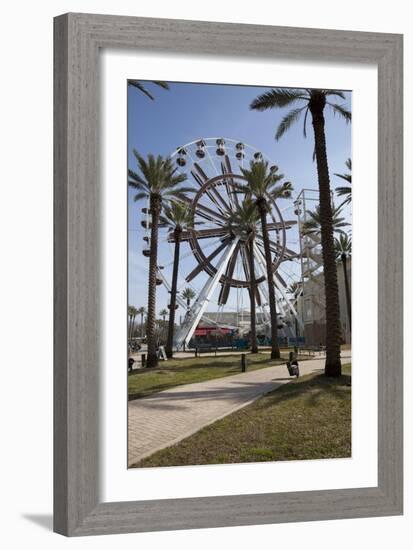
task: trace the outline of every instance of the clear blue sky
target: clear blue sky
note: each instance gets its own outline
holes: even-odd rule
[[[274,135],[281,118],[287,113],[286,109],[269,110],[264,112],[251,111],[248,106],[256,96],[270,89],[266,87],[206,84],[170,83],[170,90],[166,91],[150,82],[141,81],[156,98],[152,101],[134,87],[128,87],[128,166],[136,170],[136,162],[132,152],[134,148],[144,155],[150,153],[168,156],[179,146],[203,137],[221,136],[250,144],[268,156],[278,166],[287,179],[293,183],[295,196],[303,187],[317,188],[316,166],[312,159],[314,146],[310,116],[307,122],[307,139],[303,138],[303,119],[295,124],[279,141],[275,141]],[[129,303],[138,307],[146,304],[147,285],[146,258],[142,255],[143,233],[140,224],[142,217],[141,208],[147,204],[133,202],[134,190],[129,190],[128,228],[129,232]],[[326,132],[331,183],[333,188],[344,183],[333,174],[346,172],[345,162],[351,155],[351,126],[326,109]],[[167,304],[167,293],[159,286],[157,312]],[[351,110],[351,93],[346,93],[346,104]],[[274,87],[278,86],[275,79]]]

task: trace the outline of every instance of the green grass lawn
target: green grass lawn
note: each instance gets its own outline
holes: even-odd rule
[[[252,404],[208,426],[172,447],[162,450],[139,462],[135,467],[145,467],[237,463],[351,457],[351,367],[349,363],[343,367],[343,375],[339,378],[327,378],[323,375],[307,375],[295,380],[264,396]]]
[[[228,354],[215,357],[205,356],[169,360],[160,364],[159,368],[136,371],[128,375],[128,400],[139,398],[173,387],[185,384],[200,382],[241,373],[241,355]],[[247,370],[250,371],[286,362],[287,352],[282,360],[270,360],[269,353],[261,352],[257,354],[247,354]]]

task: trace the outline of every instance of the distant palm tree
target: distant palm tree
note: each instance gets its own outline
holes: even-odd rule
[[[324,111],[327,106],[347,122],[351,122],[351,114],[343,103],[336,103],[334,98],[346,99],[343,91],[320,89],[307,89],[275,88],[259,96],[251,103],[250,108],[261,111],[274,108],[281,108],[298,105],[286,114],[279,125],[275,137],[277,141],[304,113],[304,122],[303,131],[306,138],[306,124],[308,113],[311,113],[315,147],[314,152],[317,164],[320,203],[321,225],[321,237],[323,257],[326,310],[326,355],[325,372],[326,376],[341,376],[341,332],[337,272],[335,257],[330,183],[326,144]]]
[[[175,169],[170,158],[165,159],[160,155],[156,158],[150,153],[146,160],[134,149],[134,154],[137,161],[140,173],[128,169],[128,185],[139,192],[135,195],[135,201],[149,198],[149,209],[151,216],[151,225],[149,268],[147,330],[147,344],[148,348],[147,367],[155,367],[158,363],[156,333],[156,291],[158,244],[158,226],[164,202],[176,198],[184,198],[187,190],[179,186],[188,177],[184,174],[178,174]]]
[[[128,333],[128,338],[130,339],[133,337],[134,323],[136,316],[138,312],[136,308],[133,306],[128,306],[128,316],[129,320]]]
[[[192,213],[187,204],[176,201],[171,201],[170,205],[164,208],[163,217],[165,221],[165,225],[170,228],[170,236],[175,244],[174,251],[174,256],[172,280],[170,295],[171,295],[169,307],[169,318],[167,342],[165,351],[168,358],[173,358],[173,343],[175,323],[175,312],[177,308],[176,300],[177,294],[178,272],[179,266],[180,248],[181,238],[183,231],[188,231],[193,225],[193,218]]]
[[[144,333],[144,316],[146,312],[146,310],[144,306],[140,306],[142,307],[138,308],[137,312],[141,317],[141,336],[143,339]]]
[[[188,287],[181,292],[182,299],[183,297],[186,301],[187,305],[187,309],[189,309],[190,308],[191,300],[195,298],[196,295],[192,288]]]
[[[149,98],[149,99],[154,100],[154,96],[147,90],[140,80],[129,79],[128,81],[128,85],[129,85],[136,88],[137,89]],[[169,86],[167,82],[163,81],[152,81],[153,83],[154,84],[166,90],[169,90]]]
[[[269,237],[267,225],[267,215],[270,209],[270,202],[279,198],[288,198],[291,196],[292,186],[290,182],[277,185],[284,177],[283,175],[278,173],[278,166],[269,167],[267,161],[256,161],[252,160],[249,169],[241,168],[240,169],[248,184],[240,187],[247,195],[253,198],[259,213],[260,218],[266,265],[268,288],[271,325],[271,359],[280,358],[280,350],[278,345],[277,326],[277,316],[275,294],[273,278],[273,264],[271,254]]]
[[[317,234],[321,234],[321,222],[322,218],[320,210],[320,205],[317,205],[313,211],[306,211],[308,218],[302,225],[302,233],[305,235]],[[345,233],[342,228],[349,226],[349,223],[345,221],[345,217],[340,217],[340,208],[332,207],[332,223],[333,233]]]
[[[351,296],[350,292],[348,276],[347,267],[347,259],[351,257],[352,247],[352,241],[350,236],[343,233],[339,235],[339,238],[335,238],[335,248],[337,256],[337,259],[341,259],[343,269],[346,297],[347,314],[348,316],[350,330],[351,332]]]
[[[249,277],[250,284],[249,288],[250,300],[250,316],[251,338],[251,353],[258,353],[256,330],[256,298],[257,288],[255,276],[254,257],[254,244],[257,233],[257,225],[260,219],[260,215],[256,203],[248,195],[236,208],[232,213],[229,219],[229,228],[231,232],[239,236],[244,243],[248,255]]]
[[[340,206],[351,203],[352,197],[352,186],[351,188],[352,180],[352,173],[351,175],[352,167],[352,162],[350,158],[348,158],[345,164],[350,173],[343,174],[339,174],[335,173],[334,175],[342,179],[348,183],[348,186],[338,187],[336,189],[338,196],[344,196],[345,199]]]
[[[162,318],[163,322],[165,323],[166,316],[168,315],[168,310],[166,309],[162,309],[159,313],[159,314]]]

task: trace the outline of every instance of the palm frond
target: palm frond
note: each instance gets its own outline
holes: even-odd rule
[[[148,97],[149,99],[154,100],[154,98],[150,92],[145,88],[139,80],[128,80],[128,85],[130,85],[136,88]]]
[[[153,83],[162,88],[166,90],[170,90],[169,85],[167,82],[163,81],[153,81]]]
[[[352,121],[351,120],[351,112],[347,110],[344,104],[339,105],[341,104],[327,102],[328,105],[333,109],[333,113],[336,114],[340,115],[347,123]]]
[[[137,193],[134,197],[134,201],[136,202],[143,199],[148,197],[148,193],[144,192],[139,192],[141,193]]]
[[[309,109],[307,106],[304,118],[303,127],[303,135],[305,139],[307,137],[307,133],[306,128],[307,120]]]
[[[346,99],[344,92],[339,90],[325,90],[324,92],[326,96],[337,96],[344,100]]]
[[[334,243],[335,249],[337,256],[337,260],[342,256],[350,257],[352,252],[352,240],[350,236],[346,233],[342,232],[339,237],[334,239]]]
[[[353,182],[352,181],[352,177],[351,174],[341,174],[335,173],[334,175],[340,178],[349,183]]]
[[[352,199],[352,190],[351,186],[352,180],[352,173],[345,174],[341,174],[335,173],[336,176],[345,181],[350,185],[347,186],[337,187],[335,191],[336,191],[338,196],[344,196],[346,197],[341,206],[345,205],[350,203]],[[351,171],[352,167],[352,163],[349,157],[345,163],[347,168]]]
[[[306,221],[302,224],[302,232],[304,235],[317,234],[321,233],[321,211],[319,203],[313,211],[308,210],[306,211],[307,217]],[[332,219],[333,231],[336,233],[343,233],[342,227],[346,227],[350,224],[344,220],[346,219],[340,216],[341,209],[343,205],[340,205],[340,207],[332,207]]]
[[[308,99],[305,94],[305,90],[301,89],[275,88],[259,96],[252,101],[249,108],[253,110],[263,111],[272,108],[281,108],[292,104],[300,100],[304,100]]]
[[[132,170],[130,168],[128,171],[128,185],[136,189],[143,190],[148,190],[148,186],[146,181],[138,174]]]
[[[282,136],[298,119],[301,113],[307,107],[305,106],[303,107],[294,109],[285,115],[278,127],[274,138],[278,141]]]
[[[346,195],[351,194],[352,190],[352,188],[350,187],[338,187],[334,190],[337,192],[338,196],[342,196]]]

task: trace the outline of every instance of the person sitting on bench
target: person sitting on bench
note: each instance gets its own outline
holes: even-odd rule
[[[289,354],[289,360],[287,363],[287,368],[290,376],[294,376],[299,377],[299,371],[298,358],[297,349],[298,348],[294,347],[294,351],[290,351]]]

